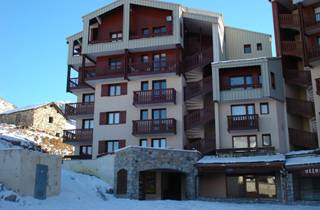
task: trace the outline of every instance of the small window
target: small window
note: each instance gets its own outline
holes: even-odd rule
[[[255,108],[254,104],[247,104],[243,105],[232,105],[231,108],[231,115],[233,116],[250,115],[256,114],[255,113]]]
[[[249,54],[252,53],[251,45],[249,44],[245,44],[244,47],[244,52],[245,54]]]
[[[122,64],[121,60],[113,59],[112,58],[109,62],[109,66],[110,70],[120,70],[122,66]]]
[[[262,137],[262,145],[265,146],[271,146],[272,145],[271,140],[271,135],[269,134],[263,134]]]
[[[141,110],[140,113],[140,120],[148,120],[148,110]]]
[[[93,129],[93,124],[94,120],[92,119],[83,119],[82,124],[82,129]]]
[[[273,89],[276,89],[276,83],[275,76],[274,72],[270,72],[271,80],[271,85]]]
[[[153,28],[153,33],[156,34],[166,33],[167,32],[167,28],[164,26],[160,27],[157,27]]]
[[[143,28],[145,29],[142,29],[143,36],[147,37],[147,35],[148,37],[150,33],[148,28]]]
[[[172,22],[172,16],[166,16],[166,21],[168,22]]]
[[[318,24],[320,21],[320,7],[316,7],[318,8],[315,8],[314,13],[315,11],[315,19]]]
[[[92,155],[92,146],[91,145],[88,145],[84,146],[80,146],[80,155]]]
[[[260,114],[263,115],[269,114],[269,107],[268,103],[260,103]]]
[[[109,85],[108,95],[111,96],[120,96],[121,94],[121,85],[119,84],[115,85]]]
[[[142,147],[148,147],[148,143],[147,139],[140,139],[140,144],[138,144]]]
[[[150,88],[148,86],[148,81],[145,81],[141,82],[141,89],[142,91],[146,91]]]
[[[119,141],[115,140],[113,141],[107,141],[106,145],[107,145],[106,149],[107,153],[112,153],[119,149]]]
[[[53,117],[49,117],[49,123],[53,123]]]
[[[257,43],[257,51],[262,51],[263,50],[262,45],[262,43]]]
[[[149,56],[145,55],[144,54],[141,58],[142,63],[144,64],[148,64],[149,62]]]
[[[150,145],[154,148],[166,148],[167,144],[167,143],[166,139],[162,138],[164,139],[152,139],[152,145]]]
[[[119,124],[120,124],[120,112],[112,112],[108,113],[107,118],[108,116],[108,125]]]
[[[55,137],[56,135],[56,137],[60,137],[60,133],[56,133]]]
[[[94,94],[83,94],[82,101],[83,102],[87,103],[92,102],[94,102],[95,97]]]
[[[122,32],[115,32],[117,33],[111,33],[110,35],[111,37],[111,41],[114,42],[121,41],[122,39]]]
[[[316,41],[317,41],[317,45],[320,46],[320,36],[317,36]]]

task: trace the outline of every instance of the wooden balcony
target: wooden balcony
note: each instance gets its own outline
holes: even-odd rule
[[[65,160],[85,160],[92,159],[92,155],[87,155],[84,154],[80,155],[67,155],[62,158]]]
[[[187,150],[196,150],[205,155],[209,154],[213,154],[214,153],[216,148],[215,143],[215,139],[201,139],[196,141],[190,142],[184,146],[184,149]]]
[[[176,134],[176,120],[174,119],[162,119],[158,120],[141,120],[133,121],[132,135],[136,135],[155,134]]]
[[[314,104],[313,102],[299,99],[288,98],[286,99],[287,105],[287,109],[288,113],[306,118],[311,118],[315,116]]]
[[[320,97],[320,78],[319,78],[315,80],[316,82],[316,91],[317,95],[319,95]]]
[[[80,103],[70,103],[65,105],[65,114],[68,116],[88,115],[93,115],[94,111],[94,102],[82,102]]]
[[[279,23],[281,28],[291,29],[298,30],[300,29],[300,24],[299,15],[293,14],[280,14],[279,17]]]
[[[313,149],[318,148],[318,144],[317,133],[308,132],[308,131],[301,130],[290,128],[289,129],[289,140],[291,145],[295,147],[306,149]]]
[[[311,72],[309,71],[290,70],[289,70],[285,70],[284,75],[285,79],[288,84],[299,86],[305,88],[306,88],[311,85]]]
[[[318,46],[312,46],[314,47],[309,47],[308,52],[309,61],[311,62],[320,61],[320,47]]]
[[[137,35],[134,33],[130,33],[129,39],[132,40],[138,39],[151,38],[161,37],[166,36],[170,36],[172,35],[172,31],[167,31],[165,32],[156,33],[142,34]]]
[[[202,68],[207,65],[213,62],[213,50],[212,48],[208,48],[204,50],[196,53],[190,56],[185,57],[183,63],[183,67],[184,73],[185,73],[198,68]]]
[[[67,91],[70,92],[71,92],[77,89],[82,89],[89,88],[91,87],[84,82],[79,82],[79,78],[70,78],[69,80],[68,78],[67,85]]]
[[[142,91],[134,91],[133,98],[133,103],[135,106],[138,105],[146,105],[157,104],[176,103],[176,93],[175,89],[171,88],[169,89],[154,90]]]
[[[124,77],[125,71],[125,67],[122,63],[121,65],[114,66],[100,67],[95,67],[94,72],[89,75],[85,77],[85,80],[91,80],[109,78],[120,77]]]
[[[76,129],[74,130],[64,130],[63,137],[63,142],[66,143],[77,143],[86,142],[84,143],[92,142],[93,138],[93,129]]]
[[[232,116],[228,116],[228,131],[243,130],[259,130],[259,117],[257,114],[253,114],[251,115],[242,115]]]
[[[230,157],[246,156],[263,155],[267,155],[274,154],[275,152],[275,148],[273,147],[257,147],[253,148],[238,148],[224,149],[220,149],[216,150],[216,154],[219,156],[232,156]]]
[[[170,59],[172,60],[167,60],[158,62],[140,63],[135,63],[129,64],[128,70],[128,74],[131,76],[142,75],[150,74],[169,73],[177,73],[179,69],[179,62],[175,59]]]
[[[188,100],[194,97],[207,94],[208,93],[212,92],[212,77],[207,77],[202,80],[197,82],[187,83],[187,85],[184,89],[184,100]]]
[[[320,33],[320,22],[318,22],[316,21],[316,17],[314,16],[308,16],[310,17],[306,17],[304,18],[305,26],[305,30],[306,34],[310,36],[311,35]]]
[[[303,57],[303,51],[302,42],[300,41],[281,41],[281,46],[283,55],[299,57]]]
[[[184,118],[185,123],[184,127],[186,131],[187,130],[200,125],[203,125],[213,120],[214,120],[214,109],[213,105],[209,107],[202,109],[192,111],[191,113],[186,115]]]
[[[253,89],[262,88],[262,84],[256,83],[257,84],[252,84],[246,85],[248,84],[242,85],[235,85],[231,86],[230,84],[225,84],[221,83],[220,88],[221,91],[227,90],[238,89]]]

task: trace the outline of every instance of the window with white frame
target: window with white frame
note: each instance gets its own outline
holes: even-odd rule
[[[112,112],[108,113],[108,125],[119,124],[120,124],[120,112]]]
[[[154,148],[166,148],[167,146],[167,140],[164,138],[160,138],[162,139],[152,139],[152,145],[150,145]]]

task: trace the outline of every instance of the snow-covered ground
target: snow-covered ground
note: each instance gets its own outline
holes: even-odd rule
[[[17,108],[12,104],[9,102],[5,100],[0,97],[0,113],[10,110]]]
[[[109,188],[108,184],[94,177],[63,170],[62,173],[62,187],[60,196],[51,197],[44,201],[38,200],[28,197],[19,198],[19,202],[9,202],[0,199],[0,209],[7,210],[240,210],[238,209],[254,210],[319,210],[319,206],[310,206],[290,205],[290,206],[278,204],[242,204],[218,202],[192,201],[140,201],[124,199],[116,199],[110,194],[105,193]],[[1,194],[9,194],[4,192]]]

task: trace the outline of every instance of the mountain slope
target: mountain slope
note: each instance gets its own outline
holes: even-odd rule
[[[16,107],[16,106],[9,102],[5,100],[0,97],[0,113],[13,109],[17,108]]]

